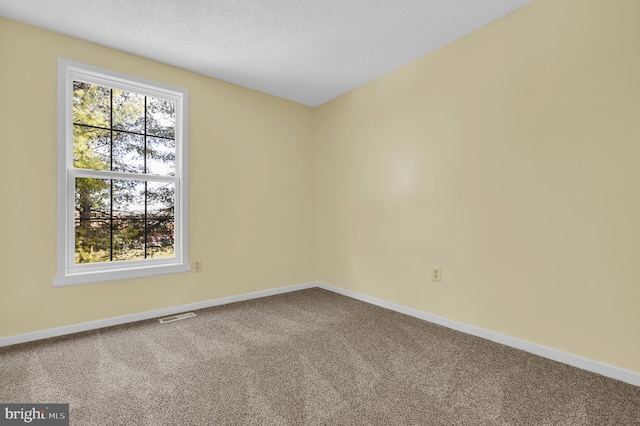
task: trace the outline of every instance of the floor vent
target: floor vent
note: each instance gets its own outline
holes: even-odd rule
[[[168,323],[194,317],[196,316],[196,314],[192,312],[188,312],[190,313],[185,313],[167,317],[159,319],[160,324],[161,323]]]

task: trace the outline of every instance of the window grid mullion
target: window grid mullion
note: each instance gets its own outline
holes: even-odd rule
[[[144,183],[144,251],[144,258],[146,259],[148,256],[148,213],[148,183],[146,180]],[[144,98],[144,147],[143,170],[146,175],[148,173],[147,166],[147,95]]]
[[[72,122],[73,126],[87,127],[88,128],[99,130],[104,130],[108,131],[112,129],[104,127],[85,124],[84,123]],[[125,133],[135,135],[141,136],[145,136],[145,133],[142,133],[129,130],[119,130],[121,129],[117,130],[121,133]],[[170,140],[175,140],[175,138],[158,135],[154,135],[152,136],[159,139]]]
[[[113,202],[114,198],[113,189],[113,179],[110,179],[110,203],[109,218],[110,232],[109,236],[110,240],[110,244],[109,257],[110,261],[113,261]],[[110,123],[109,127],[110,135],[110,170],[113,170],[113,147],[114,143],[113,138],[113,89],[110,89]]]

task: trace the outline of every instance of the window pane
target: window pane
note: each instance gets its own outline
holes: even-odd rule
[[[175,192],[173,183],[147,182],[147,233],[148,237],[147,246],[147,256],[155,258],[162,257],[174,257],[174,198]]]
[[[73,122],[77,124],[83,124],[97,127],[110,128],[110,88],[73,81]]]
[[[147,221],[149,235],[148,233],[146,246],[148,258],[157,258],[172,257],[175,255],[174,250],[174,236],[173,232],[174,226],[174,222],[173,218],[163,218],[165,219],[152,218]]]
[[[135,219],[117,220],[113,220],[113,260],[136,260],[145,258],[144,241],[144,232],[145,234],[144,220]]]
[[[92,220],[89,222],[76,220],[75,235],[75,264],[86,263],[105,262],[110,261],[110,230],[109,221],[97,220]]]
[[[144,133],[145,125],[144,121],[145,113],[144,96],[129,92],[113,89],[113,129],[130,131],[131,132]]]
[[[75,263],[103,262],[110,260],[110,223],[109,219],[110,205],[110,185],[108,180],[88,178],[77,178],[75,188]]]
[[[145,202],[145,182],[140,181],[122,180],[113,180],[113,213],[115,218],[120,219],[133,219],[144,220]]]
[[[152,137],[147,137],[147,173],[152,174],[170,176],[175,176],[175,141],[171,139],[167,139]]]
[[[148,215],[151,217],[157,217],[162,218],[173,217],[174,213],[174,196],[175,192],[174,187],[174,183],[162,182],[147,182],[147,203]]]
[[[114,132],[113,151],[113,165],[112,170],[116,171],[140,173],[144,173],[144,136],[121,132]]]
[[[175,124],[176,120],[175,109],[175,102],[167,100],[150,97],[147,97],[147,134],[169,138],[175,138]]]
[[[82,168],[96,170],[108,170],[110,166],[110,155],[111,148],[109,131],[97,129],[80,125],[74,125],[74,142],[73,146],[74,164],[74,168]]]

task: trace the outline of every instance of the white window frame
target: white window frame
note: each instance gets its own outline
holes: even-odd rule
[[[58,110],[57,123],[58,127],[57,188],[57,273],[53,281],[54,287],[61,287],[138,278],[177,273],[189,272],[188,251],[188,200],[187,196],[188,136],[188,91],[185,89],[58,57]],[[175,176],[163,176],[100,170],[89,171],[73,168],[73,80],[120,89],[148,96],[172,100],[176,103],[176,120],[175,139],[176,153]],[[175,257],[169,258],[117,261],[75,264],[75,228],[74,221],[75,203],[74,198],[76,177],[94,177],[106,179],[124,179],[171,182],[175,183],[174,216],[174,239]]]

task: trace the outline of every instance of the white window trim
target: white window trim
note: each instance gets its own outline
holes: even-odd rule
[[[53,280],[54,287],[61,287],[138,278],[177,273],[190,272],[190,265],[188,259],[188,169],[188,91],[185,89],[58,57],[58,77],[57,124],[58,128],[57,181],[57,274]],[[118,88],[150,96],[174,100],[176,104],[176,154],[175,177],[150,176],[150,180],[175,182],[174,231],[175,257],[167,259],[151,259],[80,264],[75,264],[74,194],[76,177],[88,176],[82,169],[73,169],[73,130],[72,119],[73,115],[72,102],[74,80]],[[105,171],[92,171],[90,176],[102,175],[106,178],[145,180],[143,176],[133,173]]]

